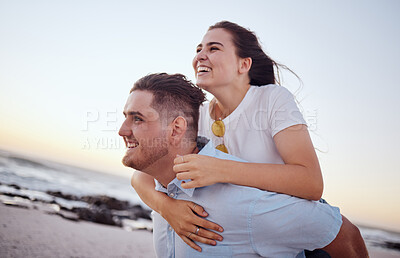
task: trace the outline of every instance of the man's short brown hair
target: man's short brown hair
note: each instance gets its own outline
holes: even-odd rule
[[[178,116],[184,117],[187,121],[188,125],[187,136],[192,140],[196,140],[198,128],[199,112],[199,107],[206,99],[203,91],[191,82],[182,74],[177,74],[157,73],[144,76],[135,83],[130,92],[131,93],[136,90],[148,91],[152,93],[153,95],[152,107],[158,111],[163,122],[169,123]]]

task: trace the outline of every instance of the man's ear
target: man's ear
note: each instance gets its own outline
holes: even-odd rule
[[[252,58],[250,57],[246,57],[248,58],[241,58],[240,60],[239,69],[239,73],[244,73],[249,72],[250,69],[252,64]]]
[[[171,133],[170,138],[171,144],[176,145],[180,144],[183,137],[184,137],[187,130],[187,122],[185,118],[181,116],[179,116],[173,120],[170,125],[171,127]]]

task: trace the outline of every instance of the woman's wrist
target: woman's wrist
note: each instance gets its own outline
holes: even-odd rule
[[[249,166],[249,163],[228,160],[224,160],[225,163],[221,164],[223,165],[221,170],[223,179],[222,179],[224,183],[236,184],[241,185],[246,185],[248,173],[245,172],[247,168],[246,166]]]
[[[166,195],[162,195],[161,198],[158,198],[157,210],[154,210],[162,216],[164,217],[163,215],[164,211],[168,210],[170,208],[171,202],[172,202],[175,200]]]
[[[231,182],[232,172],[232,166],[231,166],[233,161],[227,160],[220,160],[220,166],[218,166],[218,170],[217,173],[219,176],[219,180],[217,180],[221,183],[233,183]]]

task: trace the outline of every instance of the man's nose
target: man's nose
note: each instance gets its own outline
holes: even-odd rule
[[[119,130],[118,134],[123,137],[124,136],[128,136],[132,133],[130,129],[126,124],[126,119],[121,126]]]

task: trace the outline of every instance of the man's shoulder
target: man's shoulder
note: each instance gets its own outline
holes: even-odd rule
[[[208,141],[208,143],[202,148],[198,154],[201,155],[213,157],[226,160],[230,160],[242,162],[248,162],[244,160],[230,154],[225,153],[216,149],[213,144],[212,141]]]

